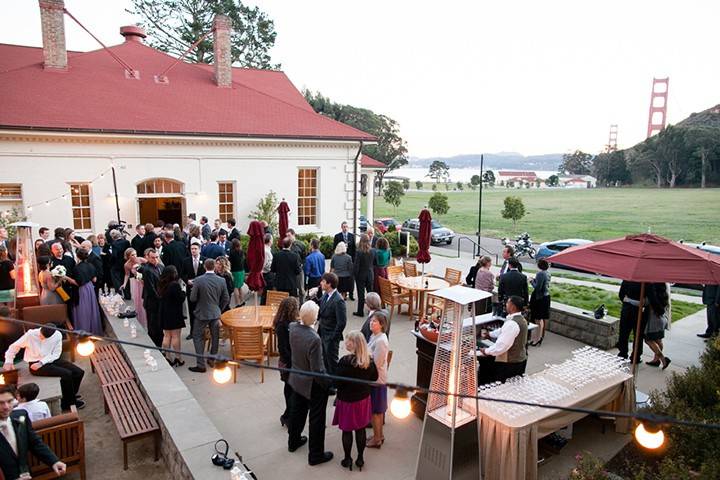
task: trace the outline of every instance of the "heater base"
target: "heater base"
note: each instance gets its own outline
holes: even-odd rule
[[[427,414],[424,424],[416,474],[416,480],[436,480],[441,479],[464,480],[476,480],[480,478],[480,463],[478,437],[478,427],[476,419],[453,429]]]

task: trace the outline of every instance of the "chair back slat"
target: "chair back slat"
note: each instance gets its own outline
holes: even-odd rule
[[[262,359],[264,355],[263,326],[241,326],[232,328],[230,336],[233,342],[231,342],[233,359],[237,360],[254,359]]]
[[[388,278],[391,282],[395,282],[403,273],[403,267],[398,265],[399,266],[391,266],[387,267]]]
[[[462,277],[462,271],[450,268],[446,268],[445,275],[444,279],[451,285],[457,285],[461,283]]]
[[[403,265],[404,275],[407,277],[413,277],[417,276],[417,263],[411,262],[405,262]]]
[[[290,295],[286,292],[277,291],[273,290],[267,291],[266,300],[266,305],[271,306],[279,306],[282,301]]]

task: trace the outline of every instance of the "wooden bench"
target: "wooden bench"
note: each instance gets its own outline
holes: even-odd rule
[[[127,443],[149,436],[154,436],[155,461],[159,460],[160,428],[139,388],[134,379],[106,384],[102,388],[105,402],[123,443],[123,452],[124,470],[128,470],[127,451]]]
[[[96,347],[95,352],[90,356],[92,370],[97,373],[101,386],[136,378],[134,374],[117,345],[113,343],[110,343]]]
[[[79,472],[81,480],[85,480],[86,476],[84,434],[84,424],[79,418],[75,406],[71,406],[71,412],[51,417],[33,422],[33,428],[43,441],[67,467],[67,473]],[[32,478],[36,480],[53,479],[57,477],[52,469],[30,454],[28,458],[28,464]]]

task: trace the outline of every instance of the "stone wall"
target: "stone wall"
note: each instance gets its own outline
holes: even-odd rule
[[[592,312],[586,313],[581,309],[556,302],[551,302],[550,321],[547,327],[549,331],[604,350],[610,349],[616,346],[618,339],[619,319],[609,316],[599,320],[594,318]]]

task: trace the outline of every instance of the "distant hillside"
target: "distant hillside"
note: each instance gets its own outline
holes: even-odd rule
[[[688,127],[705,127],[720,128],[720,104],[701,112],[697,113],[693,113],[687,118],[678,123],[677,126]]]
[[[518,169],[552,171],[557,170],[562,160],[562,154],[558,153],[541,155],[527,156],[514,152],[499,152],[501,153],[484,154],[484,169]],[[467,154],[448,157],[443,157],[421,158],[411,157],[409,161],[409,166],[413,167],[426,168],[430,166],[432,162],[437,160],[445,162],[451,168],[479,168],[480,164],[480,154]]]

